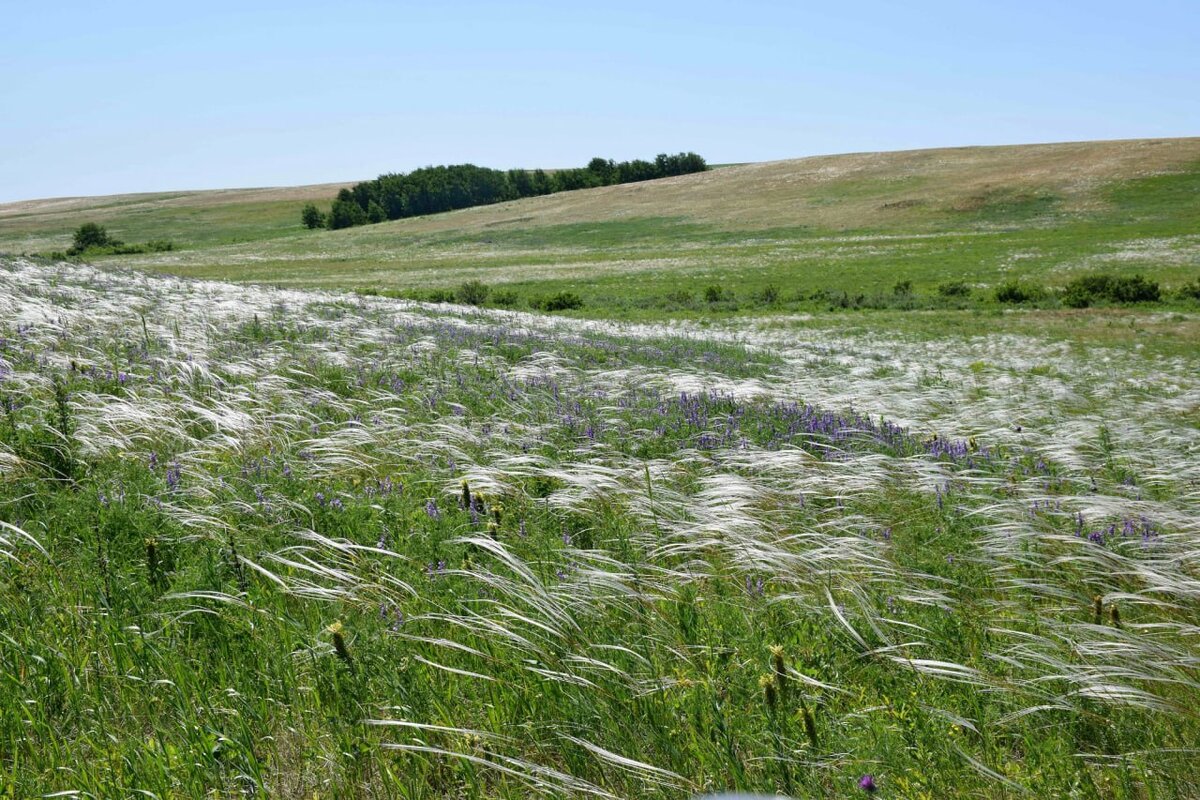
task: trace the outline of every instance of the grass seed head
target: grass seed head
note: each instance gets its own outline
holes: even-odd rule
[[[760,677],[759,684],[764,693],[764,700],[769,712],[773,714],[777,710],[778,698],[776,685],[773,675],[767,674]]]
[[[342,631],[344,626],[339,620],[330,625],[327,629],[331,636],[333,645],[337,656],[346,664],[351,667],[353,666],[353,661]]]

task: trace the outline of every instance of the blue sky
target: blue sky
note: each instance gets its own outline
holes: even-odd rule
[[[174,189],[280,185],[359,179],[429,164],[470,162],[493,167],[582,165],[594,155],[625,159],[692,149],[714,162],[778,159],[824,153],[977,144],[1200,135],[1200,2],[1023,2],[609,2],[591,6],[562,2],[385,2],[6,3],[0,8],[0,200]]]

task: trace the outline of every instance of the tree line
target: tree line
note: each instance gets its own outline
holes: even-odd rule
[[[327,214],[310,203],[302,210],[302,221],[307,228],[326,227],[336,229],[446,211],[571,190],[648,180],[704,171],[708,168],[705,159],[691,151],[674,155],[660,154],[653,161],[637,160],[617,162],[610,159],[594,158],[583,168],[549,171],[516,169],[504,171],[467,164],[418,168],[408,173],[390,173],[339,191]]]

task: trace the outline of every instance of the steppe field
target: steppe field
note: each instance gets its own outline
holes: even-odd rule
[[[694,175],[580,191],[336,231],[302,229],[303,204],[328,202],[342,185],[47,200],[0,205],[0,412],[0,797],[679,798],[735,789],[800,798],[1067,798],[1147,800],[1200,797],[1200,302],[1200,157],[1200,138],[860,154],[727,166]],[[124,241],[171,239],[175,250],[81,261],[54,258],[82,222],[98,222]],[[1155,302],[1064,303],[1073,279],[1099,274],[1142,276],[1162,288]],[[530,304],[563,291],[579,295],[580,309],[540,314]],[[489,289],[482,306],[443,302],[470,280]],[[1006,284],[1029,290],[1022,301],[1001,300]]]

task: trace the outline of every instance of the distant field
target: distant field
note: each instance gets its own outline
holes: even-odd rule
[[[76,198],[53,198],[0,204],[0,250],[17,253],[65,250],[70,244],[72,231],[85,221],[104,224],[111,234],[125,241],[169,239],[192,248],[261,240],[302,230],[299,220],[300,210],[307,202],[325,202],[346,184],[336,183],[296,187],[164,192]]]
[[[105,262],[194,276],[295,286],[417,293],[474,279],[513,291],[521,305],[529,298],[565,290],[582,295],[588,315],[634,317],[712,313],[701,297],[708,286],[719,286],[736,300],[721,309],[763,311],[752,299],[773,290],[778,308],[803,310],[801,299],[821,290],[857,295],[890,294],[898,281],[911,281],[913,292],[931,294],[943,282],[964,281],[979,298],[1004,281],[1023,279],[1054,286],[1086,272],[1145,273],[1170,288],[1200,276],[1200,138],[854,154],[722,167],[704,174],[573,192],[340,231],[306,231],[299,226],[298,211],[305,201],[327,202],[338,186],[124,197],[0,206],[0,249],[31,252],[65,247],[73,226],[94,218],[126,241],[169,237],[181,247],[175,252],[109,259]]]

